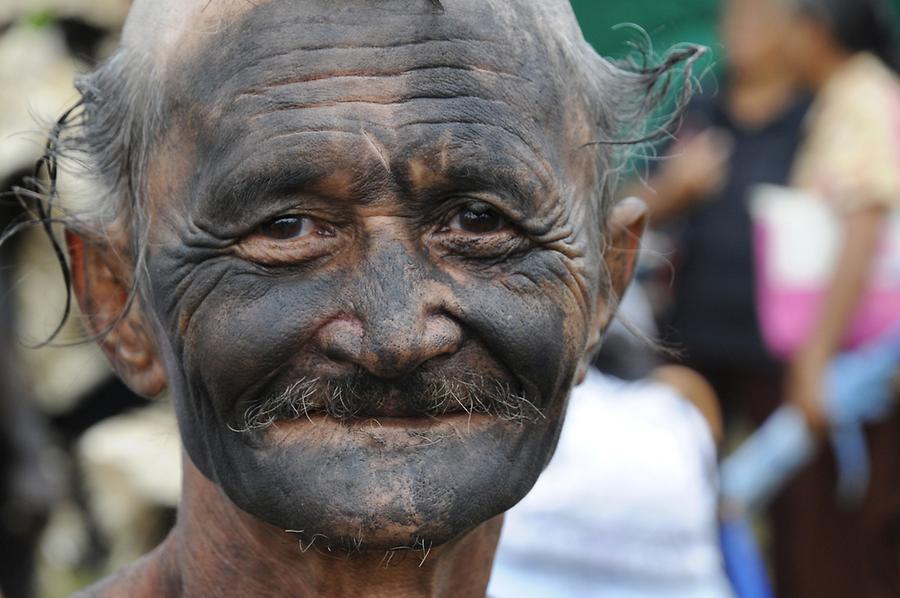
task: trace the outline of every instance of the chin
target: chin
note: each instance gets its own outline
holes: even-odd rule
[[[552,416],[536,422],[510,422],[486,415],[459,414],[432,418],[366,418],[342,422],[323,416],[280,422],[265,430],[246,433],[226,431],[219,435],[219,456],[199,460],[208,464],[205,472],[237,506],[253,516],[299,537],[302,545],[351,550],[386,550],[402,547],[430,547],[447,543],[509,509],[527,494],[548,461],[556,445],[562,418]]]

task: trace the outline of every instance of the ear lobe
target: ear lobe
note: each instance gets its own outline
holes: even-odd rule
[[[615,314],[616,303],[624,294],[632,279],[639,254],[640,243],[648,220],[648,212],[646,204],[638,198],[627,198],[617,204],[609,218],[605,233],[606,244],[603,259],[608,279],[607,292],[597,297],[596,317],[587,346],[587,357],[592,356],[598,347],[604,332]],[[587,363],[583,363],[576,376],[576,381],[580,382],[587,373]]]
[[[104,250],[71,231],[66,231],[66,239],[70,257],[73,289],[83,315],[83,322],[88,332],[94,336],[122,380],[136,393],[148,397],[156,396],[168,387],[166,377],[156,345],[151,335],[139,301],[135,299],[129,307],[130,286],[126,281],[129,277],[125,276],[126,266],[108,249]]]

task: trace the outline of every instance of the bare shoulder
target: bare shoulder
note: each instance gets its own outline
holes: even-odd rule
[[[73,594],[70,598],[178,598],[180,595],[178,579],[167,572],[164,564],[167,559],[167,541],[151,553],[94,585]]]
[[[654,370],[652,377],[658,381],[671,386],[686,399],[696,406],[707,422],[717,443],[723,439],[723,426],[721,412],[718,398],[713,388],[705,378],[695,371],[686,367],[674,365],[666,365]]]

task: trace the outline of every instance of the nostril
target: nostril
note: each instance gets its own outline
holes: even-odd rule
[[[320,330],[318,334],[318,342],[323,353],[330,359],[341,362],[357,362],[362,352],[364,333],[363,325],[357,320],[346,318],[339,318],[326,323]]]
[[[425,355],[425,360],[445,354],[452,354],[459,350],[463,336],[461,327],[456,322],[446,315],[435,315],[426,320],[425,329],[422,339],[422,351]]]

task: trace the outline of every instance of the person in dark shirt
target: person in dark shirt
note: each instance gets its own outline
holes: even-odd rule
[[[643,198],[651,209],[651,224],[674,235],[677,247],[671,308],[662,316],[661,329],[665,340],[680,351],[679,359],[709,380],[721,402],[726,438],[733,439],[744,422],[757,426],[781,403],[784,369],[767,350],[762,340],[757,319],[752,234],[749,206],[755,184],[786,184],[801,141],[803,124],[811,101],[802,91],[783,57],[790,34],[787,8],[777,0],[729,0],[723,4],[722,34],[727,56],[727,70],[719,90],[693,99],[676,140],[663,154],[645,184],[635,184],[627,191]],[[790,574],[791,563],[783,559],[802,538],[791,539],[797,514],[792,503],[777,500],[771,513],[773,556],[776,579]]]
[[[780,390],[780,367],[763,345],[756,316],[751,225],[748,207],[753,187],[759,183],[785,184],[801,139],[801,129],[810,101],[797,87],[793,76],[781,59],[788,34],[785,9],[775,0],[729,0],[723,9],[722,30],[729,65],[721,91],[697,97],[689,107],[677,141],[666,151],[647,183],[633,186],[629,191],[642,197],[650,206],[652,224],[672,229],[678,242],[673,307],[663,317],[663,337],[681,350],[683,360],[710,380],[722,400],[727,427],[742,413],[758,421],[776,406]]]
[[[686,358],[715,378],[733,378],[735,374],[752,370],[775,372],[778,366],[763,344],[756,315],[752,232],[748,206],[754,187],[760,183],[785,184],[799,143],[802,123],[810,102],[804,97],[793,97],[765,123],[747,123],[732,111],[727,94],[715,98],[701,97],[692,106],[687,126],[702,130],[715,130],[716,134],[729,140],[730,150],[724,168],[727,173],[719,187],[688,211],[679,238],[678,274],[675,284],[675,300],[669,323],[687,352]]]

